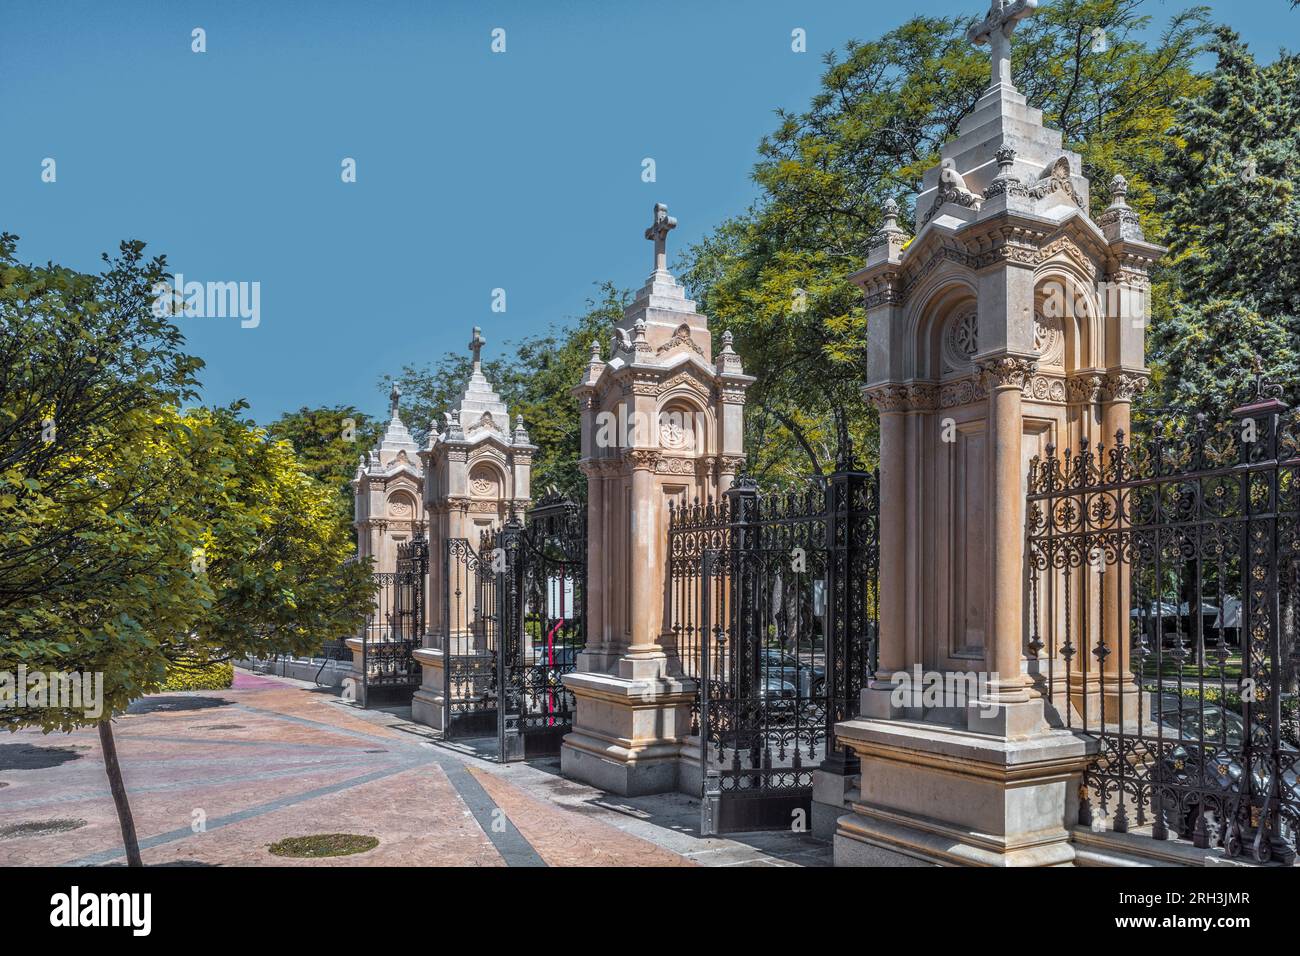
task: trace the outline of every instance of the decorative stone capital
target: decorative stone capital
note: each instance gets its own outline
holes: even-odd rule
[[[996,389],[1012,388],[1023,390],[1026,382],[1037,370],[1037,362],[1031,359],[1014,356],[1003,356],[998,358],[986,359],[977,362],[976,366],[980,373],[985,387],[991,390]]]
[[[939,402],[939,387],[931,383],[909,383],[906,387],[906,395],[909,410],[918,411],[932,411],[938,408]]]
[[[662,456],[659,451],[652,449],[631,449],[625,453],[625,458],[631,465],[634,471],[641,470],[654,472]]]
[[[1145,390],[1149,383],[1149,377],[1138,373],[1119,372],[1106,375],[1101,388],[1102,396],[1105,401],[1129,403],[1139,394]]]
[[[894,413],[906,411],[910,405],[906,386],[891,384],[887,384],[864,389],[864,397],[875,406],[880,413]]]
[[[1092,372],[1070,375],[1066,380],[1067,399],[1070,404],[1094,404],[1101,400],[1104,381],[1103,376]]]

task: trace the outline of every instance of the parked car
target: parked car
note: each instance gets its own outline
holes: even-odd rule
[[[1216,785],[1225,797],[1241,793],[1245,769],[1240,757],[1247,732],[1241,715],[1218,704],[1206,702],[1202,706],[1195,700],[1172,693],[1161,693],[1157,712],[1150,716],[1159,720],[1166,736],[1188,741],[1189,745],[1177,744],[1161,759],[1160,776],[1169,784],[1213,793]],[[1178,806],[1164,808],[1166,826],[1187,834],[1194,830],[1198,816],[1212,813],[1211,808],[1195,801],[1180,815]],[[1266,764],[1256,764],[1252,769],[1253,794],[1268,794],[1273,782],[1272,768]],[[1282,772],[1283,792],[1299,793],[1295,759]],[[1295,845],[1295,823],[1283,816],[1281,824],[1282,838]],[[1284,742],[1279,749],[1290,756],[1296,753],[1295,748]],[[1214,820],[1206,825],[1212,834],[1220,821]],[[1262,799],[1256,798],[1256,804],[1262,806]]]
[[[800,696],[806,698],[819,696],[824,693],[825,677],[825,669],[823,665],[817,664],[777,648],[764,648],[759,651],[758,665],[761,673],[779,679],[791,681],[798,690]]]

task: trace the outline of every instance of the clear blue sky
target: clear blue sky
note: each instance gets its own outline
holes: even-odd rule
[[[189,279],[261,282],[261,325],[243,330],[236,319],[180,319],[191,349],[207,361],[205,399],[222,403],[244,396],[261,422],[300,405],[351,403],[377,414],[387,405],[375,382],[380,375],[464,346],[474,323],[484,327],[490,357],[509,341],[580,313],[597,280],[636,288],[649,271],[651,248],[641,235],[658,200],[680,220],[669,254],[747,206],[756,193],[750,175],[756,143],[774,124],[774,108],[803,108],[818,85],[824,51],[886,32],[915,13],[974,14],[986,0],[827,0],[455,2],[92,0],[0,0],[0,97],[5,116],[0,151],[0,228],[20,235],[22,257],[90,269],[123,238],[142,238]],[[1300,15],[1285,0],[1214,1],[1214,13],[1237,29],[1263,59],[1300,45]],[[1157,19],[1188,5],[1181,0],[1146,0]],[[342,158],[357,159],[358,183],[340,182]],[[192,28],[206,29],[208,53],[190,52]],[[808,53],[790,52],[793,28],[807,30]],[[489,51],[494,27],[506,29],[506,54]],[[656,160],[657,183],[641,182],[642,158]],[[507,290],[507,312],[491,312],[491,290]],[[41,183],[41,162],[57,161],[57,183]]]

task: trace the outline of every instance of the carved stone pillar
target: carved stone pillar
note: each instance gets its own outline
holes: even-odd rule
[[[422,683],[412,699],[412,720],[440,729],[446,729],[445,666],[447,652],[457,653],[474,650],[475,630],[471,620],[476,581],[473,570],[465,565],[447,581],[448,543],[462,538],[475,553],[479,550],[481,533],[504,525],[511,511],[526,508],[531,494],[531,465],[536,446],[532,445],[521,417],[516,417],[512,426],[508,408],[483,374],[479,353],[485,341],[476,327],[469,346],[473,357],[470,379],[455,405],[445,413],[442,429],[430,435],[425,449],[420,452],[426,475],[426,509],[430,515],[429,546],[428,630],[414,656],[422,668]]]
[[[1024,654],[1022,588],[1024,570],[1024,505],[1021,481],[1022,461],[1022,391],[1028,378],[1038,369],[1035,361],[1022,357],[1007,356],[979,363],[988,395],[990,500],[988,636],[985,664],[989,674],[989,698],[1003,704],[1027,703],[1029,697],[1021,667]]]
[[[696,684],[683,670],[668,614],[667,521],[669,501],[719,500],[743,461],[743,397],[753,378],[745,374],[727,332],[715,356],[707,321],[664,265],[662,242],[675,221],[658,207],[654,226],[645,234],[656,242],[656,268],[615,327],[607,360],[595,342],[584,375],[573,391],[580,404],[583,469],[588,478],[589,522],[588,596],[588,648],[564,683],[575,695],[575,722],[560,751],[563,774],[621,794],[641,794],[679,789],[699,795],[701,783],[695,749],[687,743]]]

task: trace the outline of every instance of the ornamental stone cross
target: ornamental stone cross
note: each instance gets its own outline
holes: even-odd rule
[[[678,221],[667,214],[667,205],[660,203],[656,203],[654,209],[654,220],[652,226],[645,230],[645,239],[654,241],[654,268],[655,272],[666,271],[666,239],[668,232],[676,227]]]
[[[472,330],[472,337],[468,346],[472,352],[473,360],[472,372],[476,373],[481,371],[481,349],[486,344],[486,340],[482,336],[480,327],[475,326]]]
[[[991,72],[991,86],[996,88],[1000,84],[1012,86],[1011,67],[1011,36],[1019,21],[1035,14],[1039,0],[993,0],[988,13],[983,21],[972,26],[968,32],[968,39],[975,45],[989,44],[991,48],[992,67]]]

